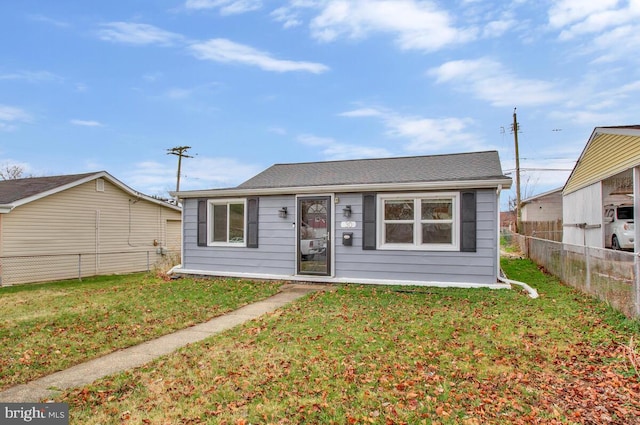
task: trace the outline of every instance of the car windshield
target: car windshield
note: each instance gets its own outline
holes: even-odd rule
[[[619,207],[617,210],[617,218],[619,219],[628,220],[633,219],[633,207],[629,206],[631,207]]]

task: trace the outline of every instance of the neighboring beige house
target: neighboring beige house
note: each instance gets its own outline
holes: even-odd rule
[[[521,220],[528,222],[545,222],[561,220],[562,218],[562,188],[559,188],[530,197],[522,201],[521,206]]]
[[[604,206],[625,199],[633,204],[637,212],[640,195],[640,125],[629,126],[596,127],[588,141],[563,189],[563,220],[564,231],[563,243],[601,248],[605,246],[605,233]],[[640,238],[640,226],[635,226],[635,239]]]
[[[155,264],[171,255],[179,258],[181,242],[181,207],[136,192],[106,172],[102,172],[0,181],[0,285],[4,286],[22,283],[75,278],[103,274],[124,273],[149,270]]]
[[[563,236],[562,215],[562,188],[558,188],[523,200],[521,204],[521,220],[519,229],[519,233],[529,236],[561,242]]]

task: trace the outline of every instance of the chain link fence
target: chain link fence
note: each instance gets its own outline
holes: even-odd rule
[[[6,256],[0,257],[0,286],[9,286],[19,284],[72,279],[80,279],[91,276],[151,271],[155,269],[166,271],[180,262],[180,252],[162,248],[152,250],[91,253],[22,256]]]
[[[608,249],[566,244],[508,232],[502,233],[508,243],[519,247],[520,252],[550,273],[557,277],[562,281],[585,293],[598,297],[631,318],[640,318],[640,256],[631,252],[616,251]]]

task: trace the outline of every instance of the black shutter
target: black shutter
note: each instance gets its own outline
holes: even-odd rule
[[[362,245],[363,250],[376,250],[376,194],[363,194],[363,247]]]
[[[248,210],[247,213],[247,248],[258,248],[258,225],[259,221],[258,217],[259,197],[252,197],[247,199]]]
[[[461,230],[461,243],[460,250],[463,252],[476,252],[476,192],[474,191],[461,192],[461,218],[460,222]]]
[[[197,200],[197,246],[207,246],[207,200]]]

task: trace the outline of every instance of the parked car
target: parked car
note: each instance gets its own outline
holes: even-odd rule
[[[634,238],[635,234],[634,225],[634,208],[632,204],[621,204],[619,205],[609,205],[605,206],[604,216],[605,234],[605,247],[617,250],[634,250]]]
[[[314,239],[304,239],[300,240],[300,248],[301,258],[304,260],[309,260],[313,259],[316,254],[323,254],[326,250],[324,240],[320,238],[316,238]]]

